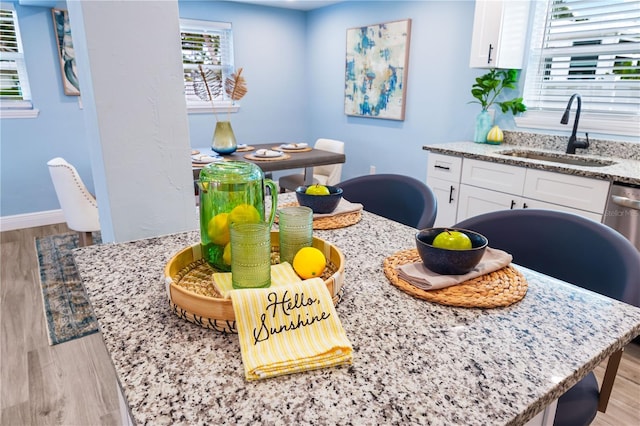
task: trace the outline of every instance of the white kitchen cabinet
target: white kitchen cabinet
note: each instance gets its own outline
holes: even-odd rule
[[[460,175],[462,167],[462,158],[434,153],[430,153],[428,159],[428,169],[426,182],[435,195],[438,203],[437,210],[437,216],[434,225],[436,227],[444,227],[451,226],[456,223],[458,203],[458,194],[460,183]]]
[[[476,0],[471,47],[470,68],[522,68],[524,51],[528,26],[530,1],[490,0]]]
[[[504,209],[529,208],[539,208],[571,212],[601,222],[610,182],[591,178],[559,173],[472,159],[464,159],[462,167],[460,193],[458,204],[457,222],[476,215]]]

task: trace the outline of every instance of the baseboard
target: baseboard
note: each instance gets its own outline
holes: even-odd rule
[[[54,224],[65,223],[65,221],[62,210],[54,210],[31,213],[0,217],[0,231],[6,231]]]

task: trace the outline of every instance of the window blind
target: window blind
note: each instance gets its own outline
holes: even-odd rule
[[[32,109],[31,98],[26,69],[16,13],[12,5],[3,3],[0,6],[0,97],[2,109]]]
[[[582,112],[601,114],[610,114],[635,118],[640,114],[640,1],[614,0],[603,1],[583,0],[550,0],[542,12],[533,21],[532,50],[527,71],[524,98],[529,111],[563,111],[572,93],[579,93],[582,98]],[[535,29],[540,29],[536,35]]]
[[[206,70],[210,70],[221,75],[222,82],[232,74],[234,69],[232,32],[230,23],[180,19],[183,68],[184,72],[185,92],[188,106],[202,106],[210,108],[212,103],[201,99],[196,95],[194,90],[192,72],[197,71],[200,64]],[[223,90],[216,98],[216,105],[224,106],[231,104]]]

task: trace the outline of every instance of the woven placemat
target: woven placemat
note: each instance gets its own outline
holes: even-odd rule
[[[313,219],[313,230],[326,230],[342,228],[356,224],[361,220],[361,210],[355,212],[345,213],[333,216],[326,216]],[[298,202],[294,202],[279,205],[279,208],[300,206]],[[277,215],[274,221],[278,221]]]
[[[312,150],[312,149],[313,148],[309,147],[298,149],[293,149],[285,148],[281,146],[276,146],[271,148],[274,150],[278,150],[283,152],[292,153],[308,152]]]
[[[236,152],[246,152],[251,151],[255,149],[253,146],[244,146],[246,147],[238,148],[237,147]]]
[[[255,156],[254,153],[250,153],[252,154],[248,154],[244,155],[244,158],[256,161],[278,161],[291,158],[290,157],[290,155],[285,153],[284,154],[277,157],[263,157]]]
[[[428,301],[450,306],[489,308],[508,306],[519,301],[525,296],[528,286],[526,279],[517,269],[510,265],[497,271],[469,280],[461,284],[441,289],[428,291],[418,288],[399,278],[396,268],[401,265],[421,261],[416,249],[409,249],[394,254],[384,260],[383,267],[385,275],[393,285],[413,296]]]

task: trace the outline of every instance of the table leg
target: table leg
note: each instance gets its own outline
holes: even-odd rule
[[[308,167],[304,169],[304,185],[311,185],[313,182],[313,167]]]

